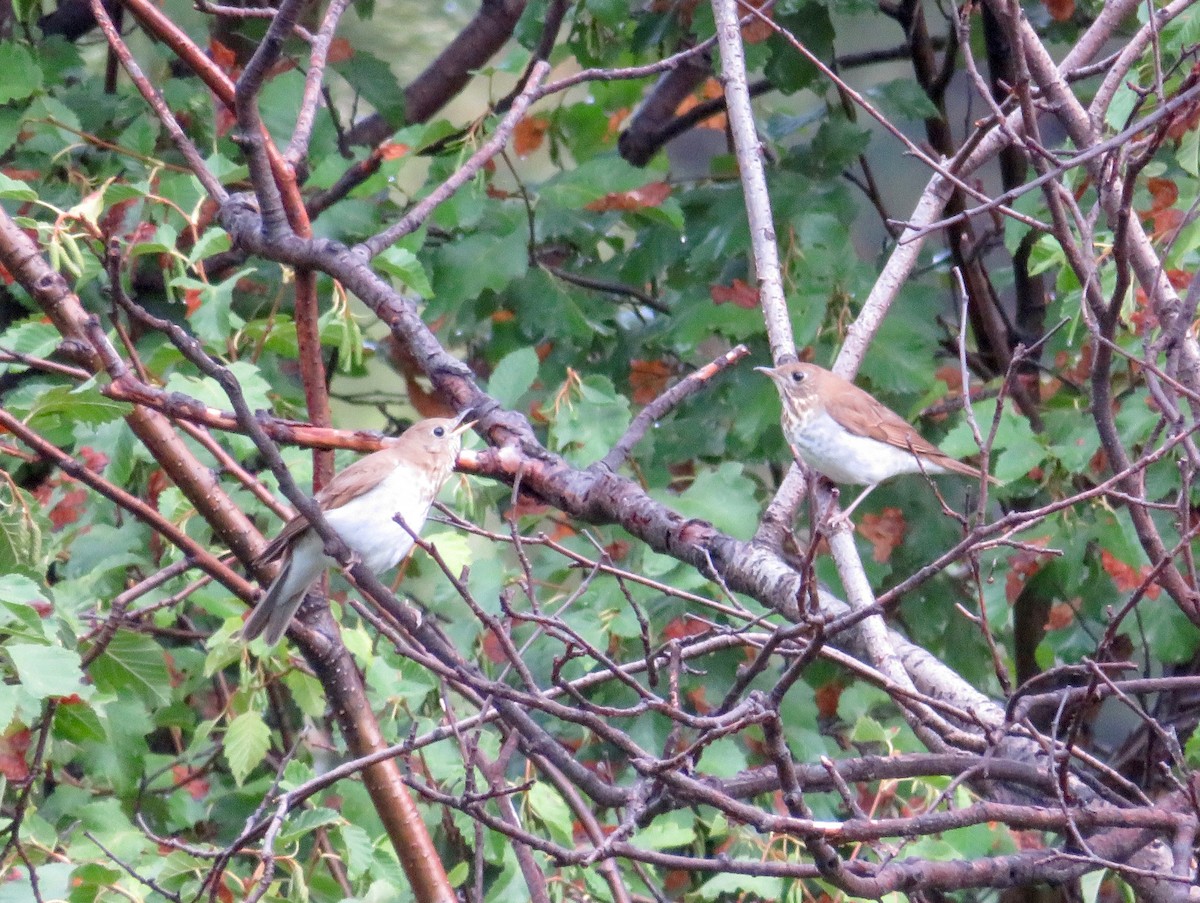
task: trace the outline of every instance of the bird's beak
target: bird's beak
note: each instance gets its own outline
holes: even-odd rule
[[[757,366],[752,369],[758,372],[762,373],[770,378],[774,381],[778,381],[778,375],[777,368],[769,367]]]
[[[472,420],[464,423],[460,422],[452,431],[451,436],[459,436],[474,426],[479,421],[475,420]],[[465,417],[465,413],[459,417],[460,421]]]

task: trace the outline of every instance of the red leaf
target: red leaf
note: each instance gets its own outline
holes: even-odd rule
[[[663,181],[651,183],[629,191],[610,193],[601,198],[586,205],[586,209],[597,212],[616,211],[630,211],[659,206],[671,193],[671,186]]]
[[[1063,602],[1054,604],[1050,609],[1045,626],[1047,630],[1056,630],[1063,629],[1070,625],[1075,619],[1076,615],[1076,608],[1070,603]]]
[[[717,285],[710,286],[710,295],[715,304],[732,303],[737,307],[749,310],[757,309],[759,302],[759,293],[757,288],[749,285],[741,279],[734,279],[729,286]]]
[[[1050,15],[1055,21],[1062,22],[1068,21],[1073,15],[1075,8],[1075,4],[1074,0],[1043,0],[1043,4],[1046,8]]]
[[[1149,565],[1144,565],[1139,569],[1119,560],[1107,550],[1102,550],[1101,555],[1102,568],[1110,577],[1119,591],[1126,592],[1133,592],[1143,583],[1145,578],[1152,570]],[[1146,589],[1145,594],[1148,598],[1157,599],[1161,590],[1154,582]]]
[[[327,59],[329,63],[336,63],[345,61],[354,57],[354,50],[352,45],[346,38],[334,38],[330,44]]]
[[[671,620],[662,631],[662,637],[667,640],[682,639],[703,634],[710,630],[710,626],[703,621],[686,616]]]
[[[186,289],[184,293],[184,297],[186,309],[186,316],[190,317],[198,310],[201,305],[201,294],[199,289]]]
[[[895,548],[903,541],[908,525],[901,509],[893,507],[888,507],[878,514],[869,513],[863,516],[858,526],[858,532],[873,545],[872,557],[878,563],[887,562]]]
[[[668,364],[660,360],[650,360],[632,359],[630,363],[630,385],[633,391],[632,398],[635,404],[646,405],[660,395],[665,388],[672,371]]]
[[[194,776],[195,772],[185,765],[180,764],[172,767],[173,778],[178,787],[187,791],[194,800],[201,800],[209,794],[210,784],[207,780]]]
[[[214,62],[227,74],[232,74],[237,64],[237,57],[235,52],[224,44],[214,39],[210,41],[210,55]]]
[[[819,717],[828,719],[836,716],[841,694],[845,687],[837,681],[831,681],[815,691],[815,700]]]
[[[27,728],[21,728],[9,734],[0,737],[0,773],[10,781],[20,783],[28,779],[30,772],[25,756],[30,743],[31,733]]]
[[[1032,549],[1024,549],[1008,557],[1009,570],[1006,579],[1006,599],[1010,605],[1014,604],[1026,584],[1044,565],[1043,554]],[[1050,536],[1044,536],[1027,540],[1028,544],[1042,548],[1049,544]]]
[[[549,120],[541,116],[526,116],[515,127],[513,135],[513,145],[518,155],[525,156],[536,150],[542,145],[544,137],[550,126]]]

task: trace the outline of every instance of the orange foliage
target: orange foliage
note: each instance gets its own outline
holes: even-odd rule
[[[411,149],[409,145],[397,142],[391,142],[383,144],[379,149],[378,153],[381,160],[392,160],[401,158],[407,155]]]
[[[1044,566],[1044,555],[1033,549],[1023,549],[1008,557],[1009,568],[1006,578],[1006,600],[1010,605],[1014,604],[1017,598],[1028,582]],[[1043,549],[1050,541],[1049,535],[1026,540],[1027,544]]]
[[[757,288],[750,285],[740,279],[734,279],[729,286],[715,285],[710,287],[710,296],[715,304],[732,303],[738,307],[749,310],[757,309],[759,302],[759,293]]]
[[[536,150],[542,145],[545,135],[550,125],[549,120],[541,116],[525,116],[516,126],[514,130],[513,145],[518,155],[523,157]]]
[[[672,373],[671,367],[662,360],[651,360],[633,359],[630,363],[630,385],[633,391],[632,398],[635,404],[646,405],[663,392]]]
[[[903,540],[908,526],[901,509],[889,506],[878,514],[868,513],[863,516],[857,528],[858,532],[871,543],[873,548],[872,557],[878,563],[887,562],[895,549]]]
[[[828,719],[836,717],[840,697],[845,687],[837,681],[831,681],[815,691],[815,700],[819,717]]]
[[[338,63],[351,59],[354,55],[354,51],[353,47],[347,39],[338,37],[332,40],[329,47],[327,59],[329,63]]]
[[[1074,13],[1075,9],[1075,4],[1074,0],[1043,0],[1043,4],[1046,8],[1050,15],[1055,21],[1062,22],[1068,21]]]
[[[1076,608],[1070,603],[1056,603],[1051,608],[1046,621],[1046,630],[1059,630],[1065,628],[1075,621],[1076,613]]]
[[[1118,590],[1122,592],[1132,592],[1142,585],[1146,577],[1152,569],[1149,565],[1144,565],[1139,569],[1119,560],[1109,550],[1101,550],[1101,562],[1103,570],[1110,576]],[[1160,593],[1160,588],[1156,583],[1152,583],[1145,589],[1145,595],[1151,599],[1157,599]]]
[[[29,767],[25,757],[30,743],[31,733],[26,727],[0,737],[0,772],[7,780],[20,783],[24,781],[30,776]]]
[[[664,181],[651,183],[625,192],[613,192],[586,205],[586,209],[597,212],[618,211],[631,211],[659,206],[671,193],[671,186]]]
[[[774,31],[768,22],[756,15],[750,15],[749,20],[741,28],[742,37],[745,43],[750,44],[760,43],[768,39]],[[759,10],[766,19],[773,20],[773,6],[767,6],[766,0],[743,0],[743,6]]]

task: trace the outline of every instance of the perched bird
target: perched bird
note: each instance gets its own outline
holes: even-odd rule
[[[756,367],[773,380],[782,400],[781,427],[793,453],[809,467],[837,483],[868,486],[842,514],[845,519],[878,484],[896,475],[923,472],[930,474],[954,473],[978,479],[985,475],[980,470],[952,458],[921,437],[910,424],[859,387],[829,371],[810,363],[789,362],[773,368]]]
[[[462,433],[474,424],[455,419],[437,418],[417,422],[386,447],[351,464],[314,496],[329,524],[372,572],[380,574],[395,566],[413,548],[413,536],[394,520],[397,514],[415,534],[423,527],[431,504],[450,475],[462,445]],[[334,561],[324,554],[324,542],[301,514],[291,519],[260,556],[261,563],[284,557],[277,576],[240,630],[240,638],[248,642],[262,634],[269,646],[279,642],[310,586]]]

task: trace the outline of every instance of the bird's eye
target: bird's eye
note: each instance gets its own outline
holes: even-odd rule
[[[446,431],[444,427],[438,426],[433,429],[433,433],[435,437],[440,438],[444,436]]]
[[[799,371],[793,372],[791,377],[794,382],[799,383],[804,380],[804,374]]]

